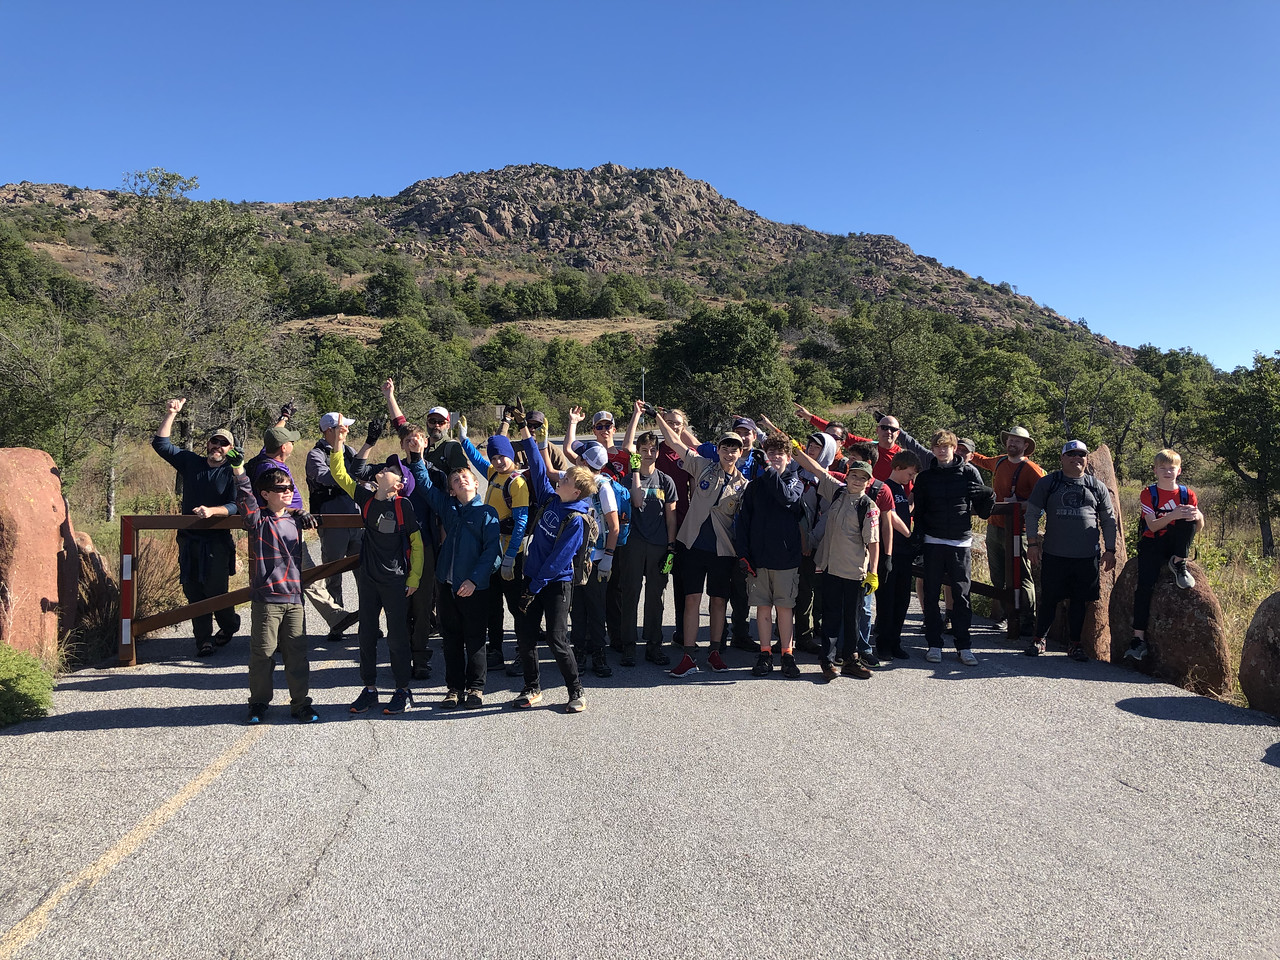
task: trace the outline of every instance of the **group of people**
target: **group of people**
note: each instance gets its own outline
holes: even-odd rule
[[[185,400],[171,400],[152,446],[183,476],[183,512],[203,517],[241,514],[248,532],[251,601],[249,723],[262,722],[272,699],[275,657],[283,661],[293,717],[308,723],[319,718],[309,693],[304,600],[319,610],[334,641],[357,623],[361,690],[349,712],[399,714],[412,703],[411,684],[431,677],[431,639],[439,633],[444,662],[443,710],[482,706],[488,670],[501,669],[524,680],[512,707],[529,709],[543,700],[537,645],[549,645],[567,690],[566,713],[586,709],[582,671],[611,676],[610,654],[625,668],[642,657],[678,678],[729,669],[721,653],[727,644],[755,652],[754,676],[800,677],[797,650],[817,657],[822,680],[872,678],[874,668],[909,657],[901,638],[914,586],[922,602],[927,661],[941,662],[947,633],[962,664],[972,666],[970,589],[973,516],[987,519],[986,541],[993,586],[1005,588],[1007,544],[1022,572],[1014,609],[994,609],[994,619],[1016,618],[1029,640],[1025,653],[1039,656],[1059,604],[1068,600],[1068,654],[1085,661],[1081,635],[1086,605],[1099,597],[1100,571],[1114,567],[1117,529],[1109,490],[1087,471],[1088,449],[1079,439],[1064,445],[1059,468],[1048,473],[1032,460],[1036,440],[1021,426],[1003,433],[1004,454],[983,457],[971,440],[938,429],[923,446],[891,416],[877,415],[877,438],[864,438],[795,406],[813,431],[798,441],[767,420],[738,417],[714,441],[699,442],[682,410],[635,402],[619,444],[616,419],[606,410],[590,417],[591,438],[577,438],[584,411],[573,407],[562,444],[549,442],[546,415],[511,403],[481,450],[443,406],[429,409],[423,426],[407,422],[389,379],[382,385],[388,413],[371,421],[359,450],[348,443],[353,419],[327,412],[305,466],[309,510],[287,462],[302,435],[288,425],[296,410],[285,404],[257,456],[246,461],[228,430],[213,431],[202,454],[177,448],[168,436]],[[1182,588],[1194,583],[1185,561],[1202,519],[1194,492],[1179,482],[1180,457],[1166,449],[1155,458],[1156,482],[1143,491],[1134,639],[1126,657],[1139,663],[1151,655],[1146,636],[1152,590],[1166,564]],[[180,530],[180,581],[191,602],[225,593],[236,555],[229,530]],[[311,562],[303,532],[318,526],[322,563],[358,554],[356,612],[344,607],[341,576],[302,585]],[[237,633],[240,618],[228,608],[192,620],[198,655],[207,656]],[[676,599],[675,664],[664,648],[664,596],[670,579]],[[384,704],[377,683],[383,616],[393,687]],[[399,439],[400,452],[371,462],[370,453],[389,425]],[[700,664],[696,644],[704,595],[709,613],[709,649]],[[505,656],[504,607],[515,621],[514,656]],[[343,526],[319,521],[333,513],[360,518]],[[756,640],[747,633],[751,607],[755,610]]]

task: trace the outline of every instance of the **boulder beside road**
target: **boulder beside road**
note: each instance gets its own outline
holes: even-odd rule
[[[1280,591],[1265,599],[1256,612],[1247,631],[1242,653],[1239,675],[1240,688],[1248,700],[1250,707],[1280,717]]]

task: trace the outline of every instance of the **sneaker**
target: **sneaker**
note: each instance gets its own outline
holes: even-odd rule
[[[1078,662],[1088,662],[1090,658],[1083,648],[1082,644],[1072,644],[1068,650],[1068,655],[1071,660]]]
[[[942,649],[938,647],[928,647],[925,658],[927,662],[934,663],[942,663]]]
[[[685,653],[683,657],[677,666],[673,670],[669,671],[670,675],[677,678],[684,678],[690,676],[699,672],[697,665],[693,658],[690,654]]]
[[[483,695],[481,690],[472,689],[467,691],[463,705],[465,708],[470,709],[478,708],[483,706]]]
[[[506,677],[523,677],[524,673],[523,666],[518,657],[508,663],[505,670]]]
[[[379,701],[377,689],[365,688],[350,706],[350,712],[354,714],[361,714],[366,712],[372,707],[377,705]]]
[[[802,653],[806,653],[813,657],[817,657],[822,655],[822,646],[812,637],[796,637],[796,649]]]
[[[432,669],[429,664],[424,661],[415,664],[412,669],[412,679],[417,680],[425,680],[430,678],[432,673]]]
[[[358,623],[359,617],[359,612],[353,612],[345,615],[330,628],[326,636],[326,640],[330,642],[340,641],[346,630]]]
[[[712,672],[727,672],[730,668],[723,660],[718,650],[712,650],[708,656],[708,665]]]
[[[873,653],[867,652],[868,653],[859,654],[859,658],[866,666],[873,667],[877,667],[881,665],[881,659]]]
[[[397,688],[394,692],[390,700],[387,705],[383,710],[383,715],[396,715],[402,713],[406,710],[408,703],[412,703],[412,696],[410,692],[407,688]]]
[[[752,670],[752,675],[759,677],[770,675],[774,667],[772,654],[761,652],[758,656],[757,661]]]
[[[634,652],[624,652],[620,660],[620,665],[624,667],[635,667],[637,663],[637,660]]]
[[[1171,558],[1169,564],[1170,569],[1173,573],[1176,584],[1180,589],[1189,589],[1195,586],[1196,582],[1194,577],[1188,569],[1186,558]]]
[[[859,661],[858,657],[852,657],[844,663],[840,670],[840,675],[844,677],[866,680],[872,678],[872,671]]]
[[[1141,663],[1147,656],[1149,652],[1148,646],[1145,640],[1134,637],[1129,648],[1124,655],[1124,659],[1128,660],[1132,660],[1136,663]]]
[[[730,643],[731,648],[751,652],[758,650],[759,646],[756,642],[752,641],[750,635],[735,635],[732,639]]]
[[[267,704],[256,703],[250,705],[249,713],[246,722],[251,725],[256,725],[261,723],[265,719],[268,708]]]
[[[608,665],[605,652],[601,651],[592,657],[592,671],[597,677],[604,678],[612,676],[612,668]]]
[[[839,675],[833,663],[827,659],[821,660],[821,671],[824,682],[831,682]]]
[[[911,659],[910,654],[900,645],[894,647],[889,651],[894,659],[907,660]]]
[[[448,710],[459,708],[462,698],[462,694],[461,690],[449,689],[439,705],[439,709]]]
[[[585,696],[582,688],[579,688],[570,694],[570,697],[564,709],[568,714],[580,713],[585,710]]]
[[[1046,641],[1043,639],[1034,639],[1024,651],[1024,655],[1033,657],[1043,655],[1046,649]]]
[[[311,723],[319,721],[319,715],[313,706],[310,697],[303,704],[291,707],[291,716],[300,723]]]
[[[536,687],[525,687],[520,694],[511,704],[514,708],[523,709],[531,708],[541,702],[543,695],[540,689]]]
[[[796,663],[793,655],[789,654],[783,654],[781,658],[781,672],[783,676],[789,679],[793,679],[797,678],[801,675],[801,671]]]
[[[662,649],[660,645],[646,647],[644,656],[646,661],[661,666],[666,666],[670,664],[670,658]]]
[[[960,651],[960,662],[967,667],[976,667],[978,664],[978,658],[973,655],[973,651],[966,647]]]

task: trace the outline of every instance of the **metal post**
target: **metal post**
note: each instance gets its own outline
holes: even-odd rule
[[[645,367],[640,367],[640,402],[642,403],[647,399],[644,394],[644,375],[650,371]]]

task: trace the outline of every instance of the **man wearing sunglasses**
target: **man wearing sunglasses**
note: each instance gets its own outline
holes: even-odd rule
[[[1031,564],[1041,570],[1043,591],[1032,641],[1024,652],[1031,657],[1045,653],[1045,638],[1060,602],[1069,600],[1068,623],[1068,656],[1081,663],[1090,659],[1081,642],[1086,605],[1100,598],[1100,569],[1115,569],[1117,526],[1109,490],[1101,481],[1086,472],[1088,448],[1081,440],[1072,440],[1063,447],[1059,469],[1038,480],[1028,499],[1026,522],[1028,550]],[[1046,523],[1043,537],[1039,533],[1039,523],[1042,512]],[[1106,549],[1099,557],[1099,531]]]
[[[874,443],[877,448],[877,457],[873,466],[875,480],[885,481],[892,471],[892,458],[905,448],[899,444],[901,431],[898,420],[892,415],[879,416],[878,420],[875,438],[863,437],[846,432],[840,440],[842,449],[847,449],[858,443]],[[795,407],[797,415],[819,430],[826,431],[831,422],[813,414],[800,404],[796,403]],[[925,456],[929,456],[929,451],[925,450]]]
[[[233,435],[225,429],[215,430],[207,440],[204,455],[182,449],[171,441],[170,436],[175,419],[186,403],[186,397],[168,400],[165,415],[152,440],[153,449],[178,472],[183,482],[181,513],[204,518],[237,515],[235,480],[225,454],[235,445]],[[230,530],[178,530],[177,537],[179,552],[179,578],[186,600],[191,603],[226,593],[235,558],[232,535]],[[210,656],[217,646],[225,645],[239,629],[241,619],[231,607],[193,618],[193,627],[198,657]],[[216,637],[212,625],[216,617],[219,627]]]

